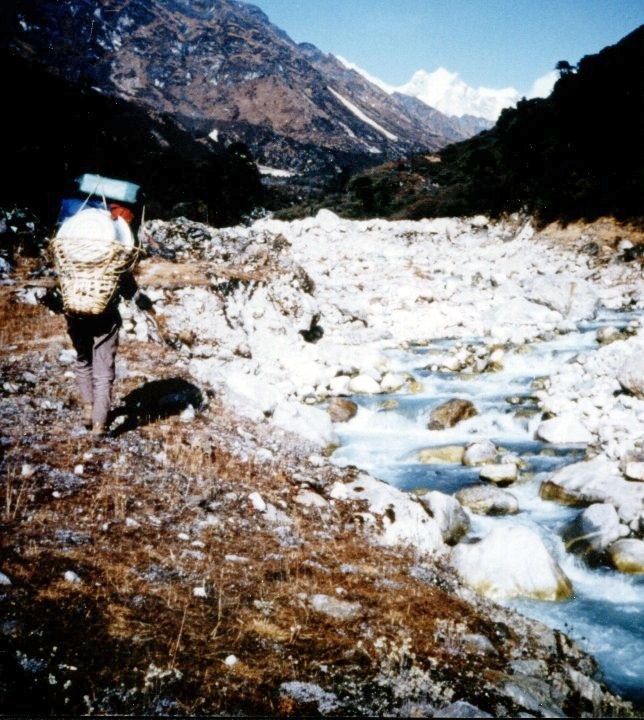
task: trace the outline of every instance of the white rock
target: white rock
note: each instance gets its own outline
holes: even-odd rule
[[[351,380],[351,377],[346,375],[339,375],[331,379],[329,383],[329,393],[334,396],[350,394],[349,388],[349,384]]]
[[[395,392],[403,386],[405,381],[403,377],[394,373],[386,373],[382,378],[380,382],[380,387],[383,393],[388,393]]]
[[[316,611],[341,620],[350,620],[358,617],[362,609],[359,603],[342,600],[323,594],[316,594],[310,597],[309,602],[312,608]]]
[[[353,393],[364,394],[377,394],[381,392],[381,385],[373,378],[366,374],[360,374],[350,380],[348,387],[349,391]]]
[[[181,411],[179,418],[181,422],[188,423],[194,420],[196,415],[194,407],[189,403],[188,406]]]
[[[625,465],[624,474],[629,480],[644,481],[644,461],[628,461]]]
[[[632,538],[618,540],[609,547],[608,551],[612,562],[616,569],[622,572],[633,574],[644,574],[644,540]]]
[[[557,470],[541,487],[540,493],[543,498],[557,500],[569,504],[584,504],[610,502],[616,509],[621,521],[628,524],[641,518],[644,505],[644,483],[636,483],[625,480],[619,471],[617,462],[600,455],[590,460],[571,464]]]
[[[589,283],[578,277],[547,274],[549,275],[536,275],[528,284],[526,288],[526,297],[534,302],[538,303],[558,312],[569,321],[576,322],[594,317],[598,303],[598,295]]]
[[[231,667],[237,664],[238,660],[238,658],[234,655],[232,654],[227,656],[224,660],[224,664],[229,667]]]
[[[569,444],[583,444],[593,442],[593,436],[585,426],[581,423],[577,417],[568,414],[551,418],[540,423],[537,429],[537,436],[546,442],[552,443]]]
[[[409,495],[386,483],[363,474],[355,480],[345,485],[348,498],[367,501],[370,512],[382,516],[383,530],[376,539],[384,545],[391,546],[402,544],[416,548],[421,553],[433,554],[445,550],[441,531],[438,522],[429,516],[420,503],[412,499]],[[334,486],[331,491],[332,497],[339,497],[340,493]]]
[[[419,501],[430,513],[438,524],[443,540],[448,544],[454,544],[468,533],[470,526],[469,518],[456,498],[437,491],[429,491],[417,496]]]
[[[527,598],[546,600],[560,600],[568,598],[572,593],[572,585],[545,546],[540,536],[534,531],[522,525],[502,525],[495,528],[483,539],[475,543],[458,545],[451,551],[451,562],[465,583],[481,594],[494,599]]]
[[[644,360],[641,354],[633,356],[623,364],[618,373],[617,379],[622,387],[639,398],[644,398]]]
[[[207,598],[207,592],[205,587],[203,586],[193,587],[193,595],[194,597],[203,598]]]
[[[519,504],[515,496],[508,492],[492,485],[477,485],[463,488],[456,493],[455,497],[461,504],[476,514],[491,515],[517,514],[519,510]]]
[[[501,463],[497,464],[491,464],[482,466],[479,473],[479,478],[490,481],[500,485],[508,484],[516,480],[518,475],[518,469],[516,463]]]
[[[574,521],[568,527],[565,533],[566,548],[571,551],[591,551],[597,553],[603,552],[609,545],[622,536],[622,532],[619,517],[614,507],[607,503],[595,503],[584,509]]]
[[[463,457],[463,464],[467,466],[474,466],[495,462],[497,455],[497,448],[490,440],[482,440],[470,443],[465,449]]]
[[[248,498],[256,511],[261,512],[266,512],[267,507],[266,503],[262,497],[259,492],[253,492],[248,495]]]
[[[70,583],[75,584],[81,583],[81,578],[73,571],[69,570],[64,572],[63,576],[65,580]]]
[[[317,493],[306,489],[301,491],[294,497],[294,502],[306,507],[313,507],[324,508],[328,506],[328,501]]]
[[[297,434],[313,443],[319,447],[331,444],[337,444],[338,440],[333,424],[327,412],[317,407],[308,406],[297,402],[282,402],[278,403],[271,419],[273,424],[289,432]]]
[[[227,397],[237,413],[252,420],[259,421],[263,420],[266,415],[270,415],[282,398],[277,390],[260,378],[241,372],[231,372],[226,379],[226,393]]]
[[[11,581],[8,576],[1,572],[0,573],[0,585],[8,586],[12,584]]]

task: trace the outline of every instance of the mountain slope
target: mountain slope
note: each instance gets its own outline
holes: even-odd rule
[[[143,185],[147,216],[162,217],[184,214],[219,225],[237,222],[263,198],[257,169],[240,146],[225,149],[220,143],[197,141],[170,117],[150,111],[127,100],[107,97],[86,86],[78,86],[52,76],[40,66],[0,51],[0,75],[5,96],[11,99],[11,112],[6,113],[0,138],[0,153],[9,172],[0,195],[0,207],[29,206],[50,229],[56,218],[61,197],[68,191],[69,180],[85,172],[97,172],[108,176],[125,177]]]
[[[499,214],[526,211],[542,221],[586,219],[591,221],[605,214],[632,221],[643,218],[644,176],[644,134],[641,127],[644,114],[644,25],[638,28],[616,44],[581,59],[577,67],[564,67],[552,93],[547,99],[521,100],[516,108],[504,110],[495,127],[460,143],[452,144],[435,156],[416,155],[403,162],[391,162],[357,175],[348,182],[344,193],[322,199],[321,204],[353,218],[370,216],[418,218],[450,215]],[[305,214],[316,211],[311,205],[301,209]]]
[[[224,142],[244,141],[261,164],[309,174],[334,174],[338,167],[361,167],[420,151],[440,149],[450,142],[465,138],[464,129],[431,109],[417,106],[412,110],[310,45],[298,46],[257,8],[237,0],[108,0],[57,2],[53,0],[14,0],[2,8],[4,33],[0,41],[13,53],[32,58],[71,81],[94,86],[109,95],[129,99],[149,109],[169,115],[199,138],[213,134]]]

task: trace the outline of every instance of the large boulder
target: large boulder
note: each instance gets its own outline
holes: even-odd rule
[[[470,528],[470,519],[456,498],[438,491],[429,491],[417,496],[419,501],[438,524],[444,541],[449,545],[454,545],[468,533]]]
[[[471,401],[462,399],[453,399],[442,404],[433,409],[431,413],[428,425],[428,429],[433,430],[440,430],[450,428],[462,421],[472,417],[478,414],[476,409]]]
[[[638,531],[643,513],[644,501],[644,483],[632,482],[625,479],[619,471],[618,464],[601,455],[589,460],[571,464],[554,472],[550,479],[541,483],[540,496],[544,499],[557,501],[564,504],[585,506],[594,503],[610,502],[616,509],[621,521],[630,526],[631,530]]]
[[[614,507],[607,503],[595,503],[584,510],[564,529],[563,536],[568,550],[585,556],[589,560],[600,560],[608,546],[628,532],[627,528],[620,524],[619,517]]]
[[[644,363],[640,354],[633,356],[628,360],[624,364],[619,371],[617,379],[622,388],[632,394],[639,398],[644,398]]]
[[[575,416],[569,415],[561,415],[544,421],[537,427],[537,436],[542,440],[549,443],[570,444],[586,444],[593,441],[593,436],[590,432]]]
[[[495,486],[483,485],[476,485],[463,488],[457,492],[455,496],[460,504],[476,514],[489,515],[495,515],[516,514],[519,510],[519,505],[515,496],[510,493]]]
[[[644,540],[632,538],[618,540],[610,546],[608,550],[609,556],[614,567],[621,572],[633,574],[644,574]]]
[[[357,479],[349,483],[336,482],[331,489],[329,494],[332,499],[345,499],[366,501],[368,515],[362,514],[362,519],[368,524],[370,515],[377,539],[385,546],[395,546],[401,544],[414,547],[421,553],[432,554],[446,550],[439,524],[414,497],[384,482],[362,473]],[[378,518],[381,523],[375,523]]]
[[[559,313],[566,319],[573,322],[591,318],[595,316],[599,298],[591,284],[579,278],[568,277],[563,275],[547,274],[549,275],[535,275],[525,287],[526,297],[533,302],[543,305]]]
[[[548,550],[539,535],[534,531],[522,525],[502,525],[495,528],[484,538],[474,543],[462,543],[451,550],[451,562],[463,581],[479,593],[494,599],[522,598],[555,601],[567,599],[572,595],[572,584]]]

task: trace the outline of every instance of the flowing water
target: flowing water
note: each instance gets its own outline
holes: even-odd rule
[[[596,346],[596,330],[601,326],[625,327],[636,315],[604,311],[594,322],[580,325],[577,332],[507,351],[502,372],[469,375],[431,371],[432,356],[443,355],[456,341],[443,340],[428,346],[390,353],[392,368],[409,373],[421,384],[422,392],[352,397],[362,408],[351,422],[336,426],[342,445],[333,455],[333,462],[341,466],[354,465],[402,490],[432,489],[451,494],[464,486],[480,484],[478,469],[456,464],[423,464],[415,457],[419,449],[435,446],[465,445],[476,439],[490,439],[499,447],[518,455],[526,463],[520,481],[508,488],[520,503],[519,515],[490,517],[472,514],[471,536],[482,537],[497,523],[523,523],[538,531],[574,586],[574,597],[564,603],[512,600],[506,604],[573,637],[598,660],[605,681],[611,689],[640,706],[644,706],[644,629],[644,578],[622,574],[607,568],[590,568],[578,557],[565,551],[560,530],[581,511],[539,498],[539,484],[561,465],[582,460],[586,451],[583,445],[551,445],[533,439],[541,417],[532,394],[539,378],[555,374],[563,364],[578,353]],[[471,399],[479,414],[447,430],[431,431],[426,428],[431,409],[452,398]],[[463,345],[477,345],[479,338],[458,341]]]

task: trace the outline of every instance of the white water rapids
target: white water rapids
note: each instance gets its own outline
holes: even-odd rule
[[[420,392],[373,396],[353,395],[361,409],[350,422],[337,426],[342,446],[333,454],[333,462],[340,466],[353,465],[403,490],[430,489],[452,494],[464,486],[479,484],[479,469],[458,464],[421,464],[415,455],[420,449],[435,446],[465,444],[484,438],[519,455],[526,465],[518,481],[507,488],[519,501],[520,515],[490,517],[468,513],[472,523],[470,537],[484,537],[496,523],[522,523],[538,531],[574,586],[574,597],[564,602],[512,601],[507,603],[523,613],[569,634],[598,660],[605,681],[616,692],[640,705],[644,700],[644,664],[642,619],[644,611],[644,577],[624,575],[606,567],[590,568],[579,557],[565,551],[560,529],[581,511],[539,498],[539,485],[558,467],[584,458],[584,445],[554,445],[535,440],[535,430],[542,416],[531,397],[534,379],[553,375],[579,352],[596,346],[596,329],[604,325],[623,327],[635,316],[604,311],[595,322],[580,327],[579,331],[559,336],[547,342],[535,342],[508,352],[501,372],[465,375],[427,370],[433,355],[456,343],[446,340],[406,351],[396,351],[389,354],[394,370],[410,373],[422,385]],[[427,421],[432,408],[451,398],[470,399],[480,413],[448,430],[428,431]],[[459,343],[476,346],[476,338]]]

